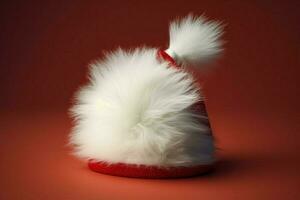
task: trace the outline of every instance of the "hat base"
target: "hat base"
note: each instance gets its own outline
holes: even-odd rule
[[[199,165],[187,167],[162,167],[142,165],[131,164],[119,163],[113,164],[109,164],[105,162],[98,162],[91,160],[88,163],[88,167],[93,171],[100,173],[109,175],[126,177],[139,178],[159,179],[164,178],[179,178],[190,177],[199,175],[210,172],[213,168],[213,165]]]

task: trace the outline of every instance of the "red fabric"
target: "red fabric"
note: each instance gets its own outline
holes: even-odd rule
[[[88,163],[89,168],[94,171],[97,172],[110,175],[127,177],[140,178],[173,178],[188,177],[198,175],[209,172],[213,169],[213,165],[201,165],[190,167],[172,167],[164,168],[153,166],[140,165],[130,164],[119,163],[115,164],[108,164],[105,162],[95,162],[91,159]]]
[[[158,50],[157,54],[158,58],[158,59],[162,59],[168,62],[169,62],[170,65],[178,69],[180,69],[180,67],[172,57],[167,53],[163,50]],[[203,116],[209,117],[208,116],[206,109],[205,102],[203,101],[199,101],[191,107],[197,113]],[[208,119],[206,120],[201,119],[201,123],[205,123],[206,124],[210,127],[210,124]]]
[[[199,114],[199,115],[207,117],[206,119],[198,119],[202,122],[201,123],[205,124],[209,127],[211,127],[210,124],[208,116],[206,109],[205,102],[203,101],[198,101],[198,102],[193,105],[192,104],[192,109],[193,109],[195,113]],[[212,135],[212,132],[211,133]]]
[[[179,67],[174,59],[167,53],[163,50],[158,50],[157,54],[159,59],[162,59],[170,63],[171,65],[172,66],[176,68],[180,68]]]

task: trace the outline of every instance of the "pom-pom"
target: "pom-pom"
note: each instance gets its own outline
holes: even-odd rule
[[[203,16],[197,17],[191,16],[193,15],[189,15],[181,20],[173,21],[170,25],[169,31],[170,37],[169,47],[166,51],[169,55],[175,59],[177,63],[184,64],[188,64],[197,65],[205,62],[210,61],[216,57],[222,50],[222,46],[221,48],[223,42],[219,39],[223,32],[222,33],[223,26],[219,22],[211,21],[207,21]]]

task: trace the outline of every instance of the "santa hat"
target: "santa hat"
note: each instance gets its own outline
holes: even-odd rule
[[[119,176],[147,178],[168,178],[194,176],[206,172],[211,169],[215,161],[215,150],[214,141],[205,108],[203,95],[193,76],[186,70],[187,66],[192,65],[201,67],[204,63],[215,58],[221,50],[222,43],[219,39],[222,32],[219,23],[206,20],[202,17],[194,17],[190,15],[184,19],[170,23],[170,39],[169,48],[165,51],[153,48],[139,48],[127,51],[120,49],[110,54],[103,60],[91,64],[90,75],[90,81],[87,85],[80,89],[76,96],[76,103],[71,110],[76,123],[70,136],[70,143],[74,145],[75,153],[78,157],[86,159],[91,170],[102,173]]]

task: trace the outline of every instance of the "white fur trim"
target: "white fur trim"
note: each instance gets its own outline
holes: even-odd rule
[[[181,20],[172,22],[169,29],[170,35],[169,49],[165,50],[173,55],[169,56],[175,55],[174,59],[180,63],[185,63],[199,65],[197,64],[203,63],[215,58],[221,51],[222,41],[219,39],[222,34],[222,27],[219,22],[208,21],[203,17],[196,17],[189,15]]]
[[[106,60],[97,62],[91,65],[90,83],[81,89],[76,96],[77,103],[71,110],[76,120],[76,124],[70,136],[70,141],[75,147],[75,154],[86,159],[94,159],[111,163],[123,163],[165,166],[190,166],[200,164],[208,164],[214,162],[214,148],[213,139],[210,133],[210,128],[200,121],[205,116],[198,116],[189,108],[201,98],[201,93],[194,84],[193,78],[186,71],[179,71],[171,67],[165,62],[161,63],[157,59],[157,49],[147,49],[143,48],[128,52],[120,50],[107,56]]]

